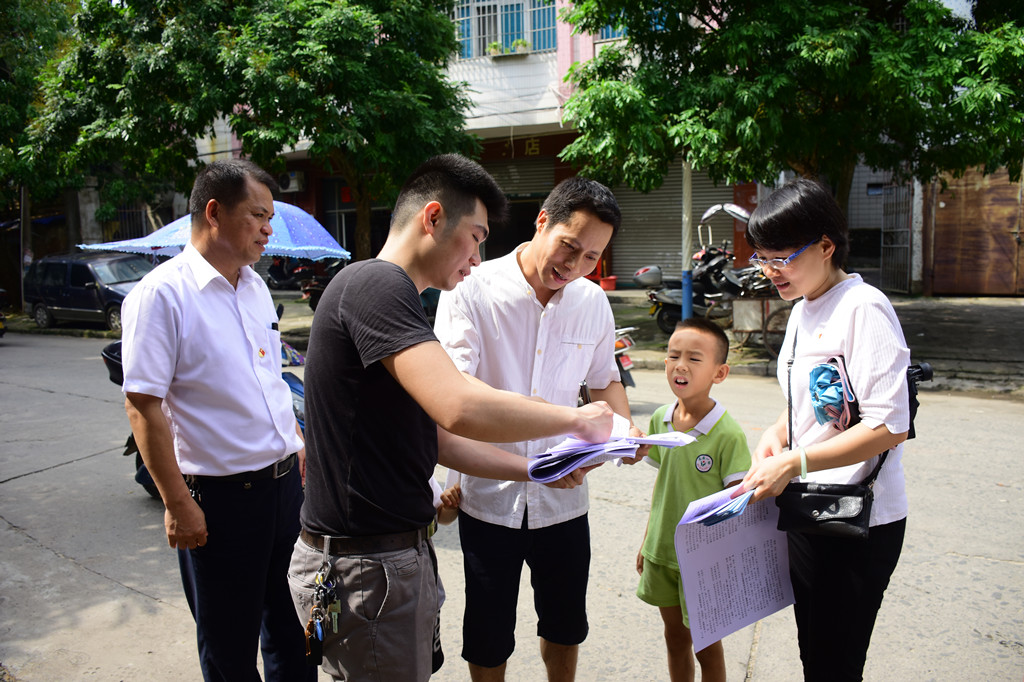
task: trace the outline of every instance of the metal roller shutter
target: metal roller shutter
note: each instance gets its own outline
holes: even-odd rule
[[[504,162],[492,162],[483,164],[484,168],[491,174],[508,197],[512,199],[521,197],[544,198],[554,188],[554,164],[552,158],[540,158],[536,159],[517,159]]]
[[[612,273],[618,278],[620,286],[632,286],[632,274],[642,266],[657,264],[676,279],[682,267],[681,249],[682,203],[682,162],[672,164],[662,186],[649,194],[644,194],[627,187],[614,188],[622,213],[622,225],[612,243]],[[696,229],[700,217],[706,209],[715,204],[733,201],[733,185],[715,186],[704,172],[694,171],[692,175],[692,190],[693,202],[692,219],[694,252],[700,247]],[[717,244],[724,238],[732,239],[731,220],[713,221],[714,239]]]

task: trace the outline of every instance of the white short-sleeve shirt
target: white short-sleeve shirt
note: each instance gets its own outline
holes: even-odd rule
[[[220,476],[261,469],[302,448],[302,440],[297,434],[290,391],[281,377],[281,343],[274,304],[262,279],[249,267],[242,267],[236,289],[190,243],[181,254],[158,266],[135,286],[122,304],[124,392],[148,394],[163,399],[163,409],[173,436],[176,459],[183,474]]]
[[[899,320],[886,296],[854,274],[814,300],[797,302],[790,318],[776,373],[783,391],[787,393],[788,373],[787,362],[792,354],[794,334],[799,334],[792,371],[792,410],[795,447],[806,447],[833,437],[839,433],[830,423],[817,424],[809,390],[810,372],[815,365],[840,355],[844,357],[849,377],[859,403],[861,420],[871,428],[884,424],[891,433],[903,433],[909,429],[909,403],[906,376],[910,355]],[[906,518],[908,509],[902,460],[903,444],[891,449],[882,467],[875,485],[870,525],[880,525]],[[807,480],[834,483],[861,483],[879,461],[875,456],[864,463],[809,473]]]
[[[482,263],[451,292],[442,292],[435,320],[435,334],[458,368],[496,388],[541,398],[553,404],[575,407],[581,381],[586,380],[590,388],[601,389],[620,379],[614,358],[614,319],[605,293],[596,284],[584,279],[574,280],[557,292],[546,305],[541,305],[518,264],[517,255],[522,246],[504,257]],[[588,510],[587,483],[572,490],[554,490],[533,482],[497,481],[461,475],[462,510],[483,521],[512,528],[520,528],[527,505],[529,528],[540,528],[572,520]],[[503,449],[522,456],[542,452],[565,438],[559,437],[514,443],[494,444]]]

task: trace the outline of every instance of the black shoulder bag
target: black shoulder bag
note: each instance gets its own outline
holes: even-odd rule
[[[793,531],[814,534],[864,539],[868,537],[870,516],[873,499],[873,485],[888,454],[882,453],[876,466],[868,477],[860,484],[842,484],[803,482],[790,482],[776,500],[779,510],[778,529],[782,531]],[[791,378],[796,346],[796,334],[794,329],[794,342],[791,356],[788,361],[787,388],[788,429],[790,449],[795,447],[793,427]],[[858,407],[855,400],[849,407],[852,417],[850,425],[859,421]]]

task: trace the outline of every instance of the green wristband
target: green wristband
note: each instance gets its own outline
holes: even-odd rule
[[[799,450],[801,467],[801,471],[800,478],[804,480],[807,476],[807,456],[806,451],[804,447],[800,447]]]

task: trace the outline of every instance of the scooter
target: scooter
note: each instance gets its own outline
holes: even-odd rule
[[[624,387],[635,387],[636,385],[631,373],[633,366],[633,362],[626,353],[627,350],[635,345],[635,343],[631,336],[631,333],[637,331],[637,327],[627,327],[615,329],[615,338],[614,354],[617,366],[620,376],[620,380]]]
[[[732,299],[762,295],[770,292],[771,284],[754,265],[735,271],[730,266],[734,256],[727,239],[719,246],[714,245],[709,219],[721,211],[745,223],[750,217],[746,210],[733,204],[717,204],[705,211],[697,228],[702,248],[691,256],[696,263],[691,272],[693,295],[692,306],[694,315],[723,320],[728,324],[732,314]],[[638,269],[633,277],[635,285],[648,290],[648,297],[651,304],[650,315],[656,318],[659,328],[670,335],[682,316],[682,281],[677,279],[664,279],[660,266],[652,265]],[[707,226],[707,242],[705,242],[703,229]]]
[[[303,260],[293,263],[288,263],[286,258],[274,257],[272,264],[267,272],[267,284],[270,289],[299,289],[304,281],[313,277],[313,266],[307,261]]]
[[[323,274],[315,274],[303,281],[300,287],[304,297],[308,302],[309,307],[315,312],[318,304],[327,286],[336,274],[344,267],[346,262],[340,258],[327,264],[323,270]]]
[[[134,456],[135,476],[136,482],[143,487],[150,496],[156,499],[160,499],[160,495],[155,483],[147,469],[135,440],[133,432],[128,435],[123,453],[124,456]],[[118,386],[123,385],[123,369],[121,355],[122,341],[118,340],[104,347],[101,352],[101,356],[107,369],[110,380]],[[304,435],[304,385],[302,379],[292,372],[284,371],[281,376],[289,386],[291,391],[293,412]],[[279,306],[278,316],[280,316],[283,307]]]

